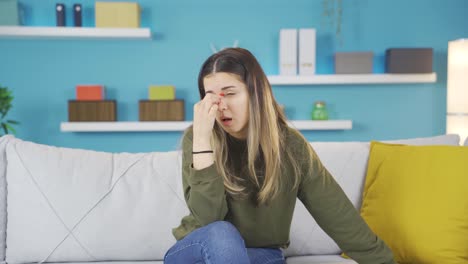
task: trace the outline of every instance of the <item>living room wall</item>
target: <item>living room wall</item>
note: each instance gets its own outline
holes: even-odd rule
[[[393,47],[430,47],[434,49],[434,70],[437,74],[437,82],[425,84],[274,86],[273,90],[278,101],[285,106],[288,117],[295,120],[309,119],[314,101],[323,100],[327,102],[331,119],[349,119],[353,121],[353,129],[338,131],[302,131],[309,141],[364,141],[431,136],[445,133],[447,51],[448,41],[468,36],[467,0],[351,0],[343,1],[342,32],[337,37],[334,27],[329,25],[330,19],[323,15],[322,0],[261,0],[257,1],[177,0],[166,1],[138,0],[142,8],[142,27],[150,27],[153,34],[153,40],[96,40],[10,39],[0,38],[0,84],[10,87],[15,96],[9,117],[22,122],[17,128],[17,138],[58,146],[123,152],[169,151],[178,147],[182,132],[85,133],[60,132],[60,123],[67,120],[67,100],[74,99],[76,84],[102,84],[106,86],[106,98],[118,100],[118,121],[138,121],[138,100],[146,98],[149,84],[173,84],[176,88],[176,98],[185,100],[185,120],[193,120],[192,105],[199,100],[197,89],[197,76],[200,65],[211,53],[210,42],[219,48],[230,46],[238,39],[239,46],[250,50],[258,59],[268,75],[278,74],[278,31],[283,28],[317,28],[317,74],[333,73],[333,53],[341,51],[374,51],[374,73],[384,73],[384,50]],[[28,26],[55,26],[55,0],[20,0],[25,16],[24,23]],[[94,0],[61,0],[67,7],[68,25],[72,25],[71,5],[81,3],[84,8],[84,26],[94,26],[93,12]]]

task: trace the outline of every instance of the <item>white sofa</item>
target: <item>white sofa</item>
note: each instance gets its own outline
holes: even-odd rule
[[[166,250],[175,243],[171,231],[188,212],[182,192],[180,151],[143,153],[109,153],[86,150],[54,147],[21,140],[9,135],[0,137],[0,260],[10,263],[51,262],[99,262],[105,264],[118,261],[122,264],[131,263],[161,263]],[[359,208],[369,152],[369,142],[313,142],[313,146],[322,161],[343,188],[355,206]],[[298,199],[290,234],[291,245],[285,252],[288,264],[351,263],[356,262],[341,258],[339,247],[321,230]],[[435,137],[403,140],[397,142],[418,145],[458,145],[459,135],[444,135]]]

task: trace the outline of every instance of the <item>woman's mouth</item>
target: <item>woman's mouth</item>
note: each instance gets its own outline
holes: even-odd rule
[[[222,124],[225,126],[230,126],[232,122],[232,118],[223,117],[221,120]]]

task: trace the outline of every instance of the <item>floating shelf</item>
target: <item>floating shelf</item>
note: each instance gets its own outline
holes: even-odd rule
[[[431,73],[425,74],[331,74],[308,76],[286,76],[272,75],[268,76],[271,85],[308,85],[331,84],[381,84],[426,83],[433,83],[437,81],[437,76],[435,72]]]
[[[51,38],[68,39],[72,38],[97,39],[151,39],[151,32],[149,28],[106,28],[84,27],[40,27],[18,26],[0,26],[0,38]]]
[[[192,124],[192,121],[143,122],[121,122],[62,122],[59,129],[63,132],[139,132],[162,131],[183,131]],[[352,129],[352,120],[331,120],[323,121],[301,120],[294,120],[289,122],[291,126],[299,130],[347,130]]]

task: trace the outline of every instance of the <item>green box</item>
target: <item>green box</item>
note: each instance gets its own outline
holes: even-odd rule
[[[174,100],[175,98],[175,87],[171,85],[150,85],[149,88],[149,100]]]
[[[18,2],[17,0],[0,0],[0,25],[7,26],[17,26],[21,23],[19,23]]]

